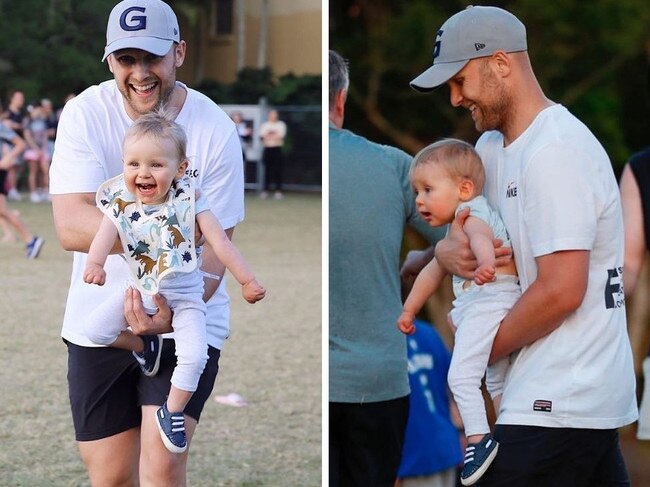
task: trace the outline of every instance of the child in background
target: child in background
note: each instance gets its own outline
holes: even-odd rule
[[[472,485],[483,475],[497,454],[498,444],[491,436],[481,389],[481,381],[486,370],[493,341],[501,321],[521,295],[514,261],[496,268],[493,242],[494,238],[502,239],[506,247],[510,245],[505,227],[498,213],[488,205],[486,198],[481,195],[485,181],[485,173],[480,157],[470,144],[456,139],[444,139],[429,146],[418,153],[412,163],[410,177],[417,196],[416,205],[423,218],[432,226],[440,226],[451,223],[457,214],[466,208],[470,210],[463,227],[478,263],[473,281],[453,276],[454,299],[450,320],[457,329],[448,380],[463,422],[468,443],[461,479],[462,485]],[[405,334],[413,334],[415,317],[426,301],[438,288],[446,273],[434,258],[419,274],[405,303],[402,315],[398,318],[398,328]],[[497,410],[508,364],[506,359],[488,367],[486,383]]]
[[[394,487],[455,487],[457,483],[457,467],[462,461],[461,439],[456,425],[460,424],[457,409],[450,397],[447,379],[451,355],[438,333],[430,323],[416,320],[417,328],[407,339],[409,383],[411,389],[409,415],[398,476],[399,481]]]
[[[196,388],[207,359],[205,304],[203,300],[203,274],[200,270],[200,248],[194,248],[195,224],[221,260],[242,286],[242,293],[247,302],[254,303],[265,297],[265,289],[259,285],[242,256],[230,241],[202,196],[195,191],[191,179],[185,174],[189,164],[186,154],[186,135],[171,113],[160,110],[138,118],[126,133],[123,144],[124,173],[103,183],[97,193],[97,204],[105,216],[90,248],[84,275],[85,283],[103,285],[107,276],[103,265],[119,234],[131,272],[132,284],[142,293],[144,305],[152,315],[157,309],[150,296],[159,293],[165,297],[174,313],[172,324],[176,346],[177,364],[171,380],[172,384],[167,401],[156,412],[157,422],[163,442],[170,452],[183,453],[187,447],[183,411]],[[118,293],[89,317],[87,336],[96,343],[133,351],[145,375],[154,376],[159,366],[162,336],[141,336],[131,333],[123,316],[123,293]]]
[[[40,102],[36,102],[30,109],[24,133],[28,148],[23,155],[24,160],[28,163],[28,184],[30,192],[30,201],[36,203],[49,201],[49,170],[51,158],[48,136],[48,127],[45,110]]]

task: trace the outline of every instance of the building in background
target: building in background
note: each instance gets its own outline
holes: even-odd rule
[[[177,1],[171,2],[178,13],[182,36],[188,43],[188,51],[184,65],[179,71],[179,78],[191,85],[196,85],[207,79],[229,84],[235,80],[240,69],[270,67],[276,77],[291,73],[298,75],[320,75],[322,70],[321,61],[322,4],[320,0],[211,0],[200,3]]]

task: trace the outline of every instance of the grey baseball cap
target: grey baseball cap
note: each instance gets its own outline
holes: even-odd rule
[[[158,56],[163,56],[169,52],[173,42],[180,42],[180,31],[177,18],[170,6],[160,0],[124,0],[116,5],[112,10],[109,17],[106,36],[107,40],[102,61],[117,50],[130,48],[141,49]]]
[[[417,91],[428,92],[445,83],[459,72],[471,59],[489,56],[499,50],[506,52],[515,52],[527,50],[526,32],[525,26],[512,14],[500,8],[488,6],[469,6],[464,10],[457,13],[448,19],[437,32],[433,54],[433,65],[409,83]]]

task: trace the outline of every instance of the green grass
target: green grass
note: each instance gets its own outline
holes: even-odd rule
[[[247,196],[247,218],[236,230],[234,240],[267,290],[267,298],[253,307],[244,301],[234,280],[229,280],[232,308],[231,336],[224,347],[214,394],[240,393],[249,403],[248,407],[236,408],[218,404],[209,398],[193,441],[188,470],[188,484],[195,486],[317,486],[321,484],[321,200],[320,195],[289,194],[283,201],[260,200],[252,195]],[[67,395],[66,370],[67,351],[59,336],[70,274],[71,255],[60,248],[55,236],[50,204],[10,203],[10,207],[19,209],[30,230],[47,238],[40,257],[35,262],[25,259],[23,243],[0,244],[0,353],[3,360],[0,376],[3,404],[0,410],[0,483],[4,486],[89,486],[84,467],[77,453]]]

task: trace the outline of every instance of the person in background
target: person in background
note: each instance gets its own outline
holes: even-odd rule
[[[246,122],[243,118],[242,113],[238,111],[231,112],[231,118],[233,121],[235,123],[242,147],[243,157],[245,162],[245,149],[250,142],[252,137],[252,128],[248,126]]]
[[[16,161],[26,146],[24,140],[4,124],[0,124],[0,141],[5,142],[11,147],[4,151],[0,160],[0,219],[4,235],[2,241],[5,242],[12,242],[15,240],[14,231],[22,238],[26,246],[26,257],[29,259],[36,259],[39,255],[44,242],[43,238],[32,233],[23,221],[19,211],[10,209],[7,204],[7,193],[5,187],[5,180],[8,174],[7,170],[12,168],[16,163]]]
[[[25,98],[23,91],[15,90],[10,94],[8,106],[2,117],[3,123],[15,132],[24,141],[25,115],[23,109]],[[7,191],[7,200],[20,201],[22,198],[17,188],[19,175],[23,167],[22,153],[16,160],[12,167],[7,169],[7,173],[5,187]]]
[[[283,195],[282,191],[284,162],[283,147],[287,131],[286,124],[280,120],[277,110],[269,110],[267,122],[262,123],[260,130],[260,136],[262,140],[263,148],[262,160],[264,165],[264,188],[260,195],[261,198],[267,198],[272,184],[275,190],[274,199],[282,199]]]
[[[53,105],[50,99],[46,98],[42,98],[40,102],[43,110],[46,122],[47,132],[48,146],[48,150],[50,157],[50,161],[54,150],[54,144],[56,137],[56,130],[58,122],[57,114],[54,112]]]
[[[24,132],[25,137],[28,147],[22,156],[28,165],[28,186],[30,193],[30,202],[37,203],[49,201],[49,171],[51,156],[48,134],[49,134],[48,123],[46,116],[46,112],[40,102],[37,102],[32,105],[26,120]]]
[[[402,457],[398,473],[399,481],[396,487],[455,487],[457,483],[457,466],[462,462],[463,454],[461,448],[462,426],[455,404],[451,399],[447,385],[447,375],[451,359],[451,354],[436,331],[431,324],[421,320],[416,320],[416,331],[407,338],[409,384],[411,389],[410,408]]]
[[[650,245],[650,148],[646,148],[630,157],[622,172],[620,183],[620,190],[623,213],[625,234],[625,263],[623,269],[623,277],[624,289],[626,297],[635,296],[639,279]],[[650,350],[648,350],[645,357],[641,362],[641,375],[643,379],[643,384],[637,429],[637,438],[641,440],[650,440]],[[648,323],[631,323],[630,336],[634,351],[639,354],[645,351],[642,347],[646,342]],[[640,299],[646,299],[646,296],[639,296]]]
[[[413,226],[433,244],[442,237],[443,231],[429,226],[418,214],[408,175],[412,158],[399,149],[374,143],[343,128],[343,124],[349,77],[347,64],[337,52],[329,51],[329,223],[329,480],[332,487],[363,486],[392,487],[397,477],[409,409],[409,388],[405,337],[393,326],[401,310],[399,265],[401,244],[406,225]]]

